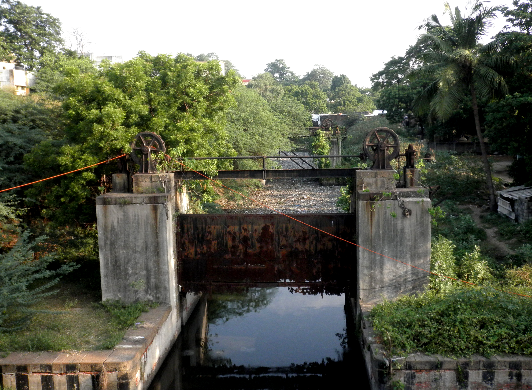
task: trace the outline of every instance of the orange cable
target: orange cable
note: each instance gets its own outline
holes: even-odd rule
[[[279,211],[260,202],[220,183],[219,185],[261,206],[271,210],[276,213],[291,219],[310,228],[357,247],[382,257],[390,259],[394,261],[410,267],[435,276],[442,277],[469,285],[474,286],[478,286],[477,284],[448,276],[435,273],[405,262],[380,253],[357,244],[328,232],[306,223],[291,216]],[[217,181],[201,173],[190,168],[180,161],[177,160],[183,167],[215,183]],[[532,298],[532,296],[528,296],[528,295],[500,290],[494,288],[494,290],[505,293],[528,298]]]
[[[94,164],[81,168],[64,173],[60,174],[50,177],[32,182],[17,186],[9,188],[2,190],[0,190],[0,193],[12,190],[18,188],[34,184],[48,180],[62,176],[79,171],[92,167],[102,164],[107,163],[113,160],[126,156],[126,154],[122,154],[122,155],[109,159],[105,161]]]

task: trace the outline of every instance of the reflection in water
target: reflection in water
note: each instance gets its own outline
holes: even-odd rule
[[[349,343],[350,329],[345,326],[353,321],[346,321],[344,311],[345,295],[306,295],[285,287],[281,288],[256,288],[212,294],[208,300],[204,298],[187,325],[159,373],[152,383],[151,389],[209,389],[213,388],[236,389],[310,389],[353,388],[353,382],[361,389],[369,388],[365,382],[363,363],[354,361],[359,357],[349,350],[349,344],[356,344],[354,337]]]
[[[208,307],[209,319],[208,352],[213,359],[222,358],[236,365],[276,367],[307,362],[319,362],[326,357],[335,358],[340,354],[337,333],[341,333],[345,325],[345,317],[343,312],[344,296],[324,296],[295,294],[283,288],[259,289],[255,288],[249,290],[246,301],[253,302],[247,314],[229,317],[222,313],[222,318],[211,317],[211,306]],[[212,303],[222,300],[231,314],[235,313],[234,308],[242,305],[240,300],[227,301],[224,296],[215,296]]]

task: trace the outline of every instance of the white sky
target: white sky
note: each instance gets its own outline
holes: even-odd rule
[[[319,2],[315,0],[270,0],[266,2],[243,0],[156,0],[146,1],[124,0],[22,0],[25,4],[42,7],[43,11],[60,19],[65,40],[74,42],[71,34],[75,28],[84,35],[85,50],[98,55],[118,55],[128,60],[142,50],[154,55],[161,53],[174,55],[180,52],[195,54],[214,52],[222,59],[231,61],[244,77],[250,78],[264,71],[267,63],[281,58],[300,77],[318,65],[325,66],[336,75],[345,74],[359,87],[369,87],[371,75],[381,70],[392,57],[403,55],[408,47],[414,44],[420,32],[417,27],[432,14],[437,14],[443,21],[444,0],[379,0],[369,1],[327,0]],[[449,3],[453,7],[458,6],[463,12],[470,0],[454,0]],[[511,5],[511,0],[491,0],[490,5]],[[500,28],[504,23],[504,17],[494,22]]]

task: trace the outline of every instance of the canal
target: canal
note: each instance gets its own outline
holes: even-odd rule
[[[345,293],[313,285],[293,287],[247,287],[239,284],[216,287],[205,293],[151,385],[150,390],[193,389],[338,389],[348,388],[368,389],[369,385],[354,329],[354,321],[346,310]]]

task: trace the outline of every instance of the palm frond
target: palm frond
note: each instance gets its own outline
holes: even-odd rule
[[[508,92],[508,87],[502,76],[492,68],[481,64],[479,64],[473,73],[473,79],[479,98],[483,99],[487,99],[497,95],[502,96],[506,95]]]

